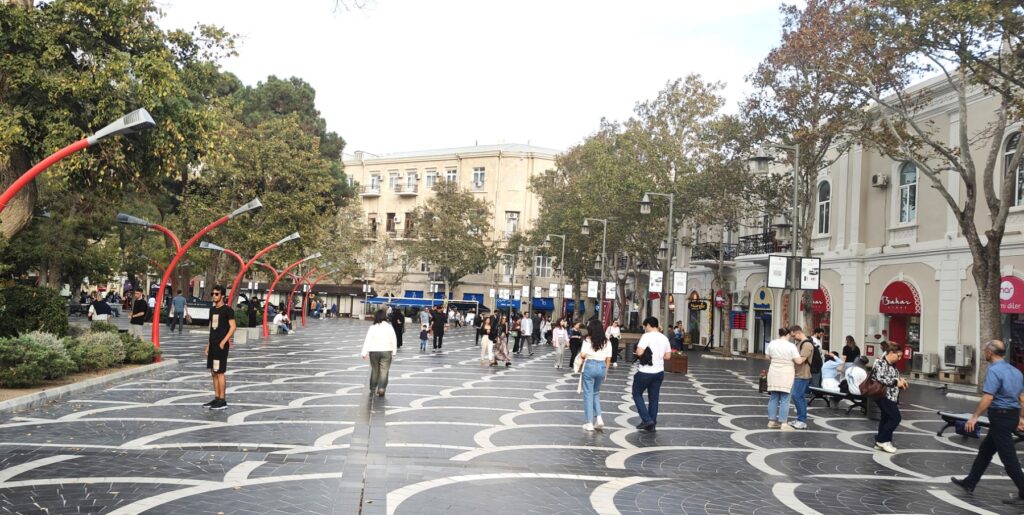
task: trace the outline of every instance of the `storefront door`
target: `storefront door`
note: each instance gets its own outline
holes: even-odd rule
[[[886,287],[880,299],[879,312],[889,316],[889,328],[888,341],[899,345],[902,351],[901,358],[896,367],[902,372],[906,372],[913,353],[920,349],[920,298],[914,287],[908,283],[901,281],[895,281]]]

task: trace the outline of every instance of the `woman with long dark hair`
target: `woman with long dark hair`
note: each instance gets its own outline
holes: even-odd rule
[[[507,315],[502,315],[501,320],[492,331],[492,334],[496,336],[494,340],[495,349],[494,354],[494,359],[490,366],[498,366],[499,361],[504,361],[506,367],[510,367],[511,363],[509,356],[508,342],[509,332],[509,323]]]
[[[389,372],[393,355],[397,350],[397,343],[396,332],[389,322],[386,310],[380,309],[374,313],[373,324],[367,332],[361,352],[361,357],[365,359],[369,358],[370,366],[370,378],[369,385],[371,394],[375,392],[377,396],[384,396],[387,387]]]
[[[581,370],[583,387],[585,424],[583,426],[584,430],[591,431],[595,429],[601,429],[605,426],[601,416],[600,395],[600,388],[606,376],[611,360],[611,349],[605,337],[605,330],[600,320],[594,319],[589,322],[587,328],[587,337],[582,341],[581,356],[583,363]]]
[[[575,367],[575,359],[581,350],[583,337],[581,330],[581,322],[577,321],[573,321],[571,324],[571,328],[569,331],[569,346],[570,354],[569,363],[570,367]]]

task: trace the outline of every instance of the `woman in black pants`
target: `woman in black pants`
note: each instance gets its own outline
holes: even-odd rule
[[[897,452],[897,448],[892,445],[893,434],[902,419],[898,404],[900,390],[907,388],[908,384],[906,380],[899,377],[899,371],[893,366],[902,357],[902,350],[899,345],[890,344],[885,355],[877,361],[871,374],[874,379],[886,387],[885,395],[877,400],[881,413],[878,430],[875,440],[875,449],[891,453]]]
[[[582,340],[581,323],[577,321],[573,323],[573,324],[569,332],[569,337],[570,359],[569,358],[570,367],[573,367],[575,363],[575,359],[581,350],[582,346]]]

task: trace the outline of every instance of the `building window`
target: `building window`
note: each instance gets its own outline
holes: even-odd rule
[[[406,173],[406,187],[407,191],[411,191],[415,189],[418,178],[417,171],[416,169],[407,169],[405,173]]]
[[[381,179],[379,174],[374,174],[370,176],[370,190],[380,190]]]
[[[513,263],[511,259],[507,259],[503,264],[503,278],[502,282],[507,283],[512,282],[514,271]]]
[[[481,189],[485,183],[486,177],[485,167],[474,167],[473,172],[473,184],[476,189]]]
[[[541,278],[551,277],[553,274],[553,268],[552,266],[553,258],[549,256],[535,256],[534,272],[534,276]]]
[[[504,233],[505,239],[509,238],[514,234],[518,232],[519,216],[520,212],[506,211],[505,214],[505,229]]]
[[[406,212],[404,226],[405,237],[410,237],[413,231],[414,227],[414,219],[413,212]]]
[[[375,236],[377,232],[377,223],[376,214],[368,214],[368,224],[369,232],[371,236]]]
[[[447,168],[446,171],[445,181],[449,183],[456,183],[458,180],[457,168]]]
[[[831,192],[830,183],[826,181],[820,184],[818,190],[818,210],[817,215],[818,219],[817,230],[817,234],[828,234],[830,230],[830,206]]]
[[[1014,173],[1015,183],[1015,194],[1014,205],[1017,206],[1024,204],[1024,159],[1022,159]],[[1007,142],[1004,157],[1004,170],[1010,167],[1022,133],[1018,132],[1010,137]]]
[[[388,186],[390,190],[395,190],[401,184],[400,179],[400,174],[396,171],[389,171],[389,182]]]
[[[396,233],[396,213],[387,213],[386,224],[386,231],[389,233]]]
[[[899,223],[903,224],[908,223],[916,222],[917,186],[918,175],[915,163],[907,162],[901,167],[899,175]]]
[[[425,172],[425,187],[428,189],[432,189],[436,183],[437,177],[437,173],[436,169],[427,169]]]

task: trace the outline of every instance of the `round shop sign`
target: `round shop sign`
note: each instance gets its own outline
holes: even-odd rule
[[[1005,276],[1001,278],[1000,293],[1000,303],[1001,313],[1008,314],[1017,314],[1024,313],[1024,281],[1014,276]]]

